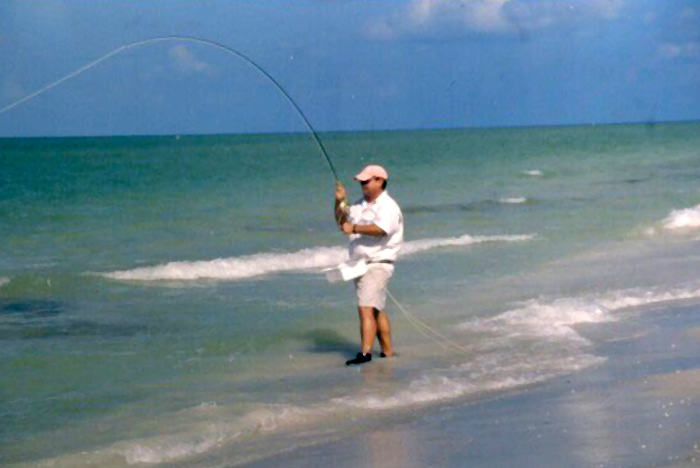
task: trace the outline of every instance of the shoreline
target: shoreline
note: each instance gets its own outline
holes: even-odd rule
[[[700,431],[695,424],[700,414],[700,305],[671,305],[630,320],[635,328],[644,327],[648,333],[633,333],[626,339],[607,337],[595,351],[607,357],[607,362],[583,372],[557,377],[550,381],[486,399],[424,410],[416,419],[370,428],[364,433],[354,433],[341,440],[321,442],[252,462],[232,465],[259,468],[278,466],[299,467],[330,465],[339,468],[363,466],[375,467],[473,466],[484,467],[531,466],[559,468],[565,459],[568,467],[613,466],[626,467],[667,466],[675,468],[695,466],[700,457]]]

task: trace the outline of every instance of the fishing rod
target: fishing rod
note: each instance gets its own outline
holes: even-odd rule
[[[14,108],[75,77],[105,61],[123,52],[153,43],[169,41],[177,41],[197,43],[206,45],[233,55],[241,59],[266,78],[287,100],[295,109],[312,135],[323,155],[336,181],[340,181],[337,172],[323,144],[304,113],[294,100],[278,81],[254,61],[239,51],[217,42],[193,36],[170,35],[168,36],[160,36],[133,42],[123,45],[47,85],[28,95],[0,109],[0,115]]]
[[[37,97],[47,91],[89,70],[103,62],[123,52],[153,43],[171,41],[179,41],[203,44],[225,52],[241,59],[255,70],[261,74],[282,94],[298,113],[323,155],[336,182],[341,182],[330,157],[312,125],[300,107],[278,81],[254,61],[239,51],[217,42],[193,36],[169,35],[155,37],[125,44],[107,53],[66,75],[52,82],[22,98],[0,109],[0,115]],[[391,293],[387,291],[389,297],[393,301],[409,322],[417,331],[425,337],[432,340],[445,349],[451,348],[467,355],[469,351],[430,327],[405,309]]]

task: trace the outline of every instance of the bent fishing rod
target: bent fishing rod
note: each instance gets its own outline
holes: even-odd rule
[[[107,60],[128,50],[159,42],[173,41],[188,42],[202,44],[225,52],[241,59],[268,80],[286,99],[293,107],[301,118],[321,151],[336,181],[340,181],[337,172],[325,148],[312,125],[300,107],[278,81],[254,61],[239,51],[230,47],[214,41],[193,36],[170,35],[168,36],[160,36],[133,42],[123,45],[66,75],[22,98],[0,109],[0,115],[22,104],[31,100],[49,90],[89,70]]]

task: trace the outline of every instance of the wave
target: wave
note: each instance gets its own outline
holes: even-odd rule
[[[700,205],[696,205],[695,207],[677,210],[673,210],[661,223],[664,228],[670,230],[681,229],[696,228],[700,227]]]
[[[502,204],[520,204],[527,203],[529,200],[523,197],[507,197],[498,199],[486,199],[479,201],[464,203],[453,203],[429,205],[411,205],[407,206],[402,209],[403,213],[412,215],[450,213],[465,212],[479,212],[491,210]]]
[[[529,200],[523,197],[514,197],[512,198],[505,198],[499,199],[500,204],[501,203],[510,204],[520,204],[525,203]]]
[[[188,281],[205,279],[220,280],[239,280],[262,276],[267,274],[297,271],[315,271],[337,265],[347,259],[347,249],[343,247],[318,247],[306,249],[291,253],[265,253],[207,261],[173,262],[162,265],[98,274],[111,279],[130,281]],[[439,247],[464,246],[488,242],[519,242],[533,239],[535,235],[474,236],[464,235],[459,237],[427,239],[407,242],[402,246],[401,255],[404,256]]]
[[[404,256],[431,249],[440,247],[459,246],[465,246],[490,242],[521,242],[534,239],[536,236],[531,233],[526,235],[512,235],[490,236],[476,236],[464,235],[459,237],[449,238],[445,238],[427,239],[407,242],[402,246],[400,254]]]
[[[457,325],[460,330],[479,332],[487,332],[508,338],[545,338],[551,340],[564,340],[588,344],[586,340],[577,333],[574,327],[578,324],[612,322],[618,319],[612,312],[626,308],[678,300],[700,298],[700,289],[692,288],[678,288],[666,291],[633,289],[617,291],[587,298],[561,298],[552,300],[534,299],[526,302],[520,307],[487,319],[474,319]]]
[[[69,467],[86,466],[124,466],[124,462],[128,465],[150,465],[171,463],[209,452],[252,436],[262,436],[273,431],[313,423],[323,417],[329,409],[326,405],[316,405],[307,408],[280,404],[261,405],[243,414],[233,415],[227,414],[228,408],[214,403],[201,405],[176,412],[170,415],[166,423],[178,427],[179,431],[139,439],[121,440],[93,451],[85,451],[62,455],[40,461],[39,466]],[[227,422],[220,422],[223,417]]]
[[[350,426],[353,420],[364,415],[375,416],[377,411],[391,411],[517,388],[542,382],[554,377],[569,374],[605,362],[605,358],[582,353],[577,355],[563,356],[559,353],[533,355],[529,350],[524,354],[513,353],[509,348],[502,353],[473,356],[464,363],[447,368],[435,369],[413,379],[401,388],[388,392],[366,392],[333,398],[317,403],[303,406],[281,405],[266,405],[237,416],[227,417],[227,423],[207,424],[206,428],[193,425],[186,432],[139,441],[122,442],[117,449],[129,464],[170,462],[206,452],[251,437],[257,437],[280,432],[318,429],[331,420],[346,420]],[[204,410],[209,411],[226,412],[226,407],[207,405]],[[202,405],[184,411],[202,411]]]
[[[351,396],[334,399],[334,402],[351,407],[372,410],[386,410],[444,401],[494,391],[501,391],[537,383],[562,375],[581,370],[603,362],[605,358],[584,354],[569,357],[553,356],[548,357],[519,355],[507,357],[502,354],[495,356],[480,356],[470,362],[418,378],[410,383],[407,388],[388,396]]]
[[[332,266],[342,262],[347,256],[346,250],[340,247],[321,247],[305,249],[292,253],[266,253],[206,261],[180,262],[172,262],[162,265],[150,267],[146,267],[101,274],[109,279],[136,281],[181,280],[215,279],[220,280],[239,280],[273,273],[314,269]]]
[[[537,300],[528,301],[524,306],[487,319],[474,319],[459,325],[459,329],[477,332],[489,332],[509,338],[528,337],[542,337],[562,339],[568,339],[576,341],[586,341],[574,330],[573,326],[582,323],[596,323],[614,320],[605,307],[595,302],[582,299],[563,298],[548,302]]]
[[[178,463],[192,457],[236,446],[238,462],[249,461],[260,456],[246,449],[248,440],[256,446],[262,443],[250,440],[273,435],[273,440],[266,441],[267,453],[280,453],[297,444],[297,439],[284,439],[284,434],[306,434],[316,440],[319,433],[329,434],[328,423],[333,424],[333,432],[343,431],[345,420],[350,428],[359,417],[376,417],[378,411],[392,411],[500,392],[539,383],[601,364],[607,359],[584,352],[581,346],[588,345],[572,328],[575,324],[608,322],[618,320],[611,312],[628,307],[674,300],[700,297],[700,288],[687,287],[663,291],[635,289],[615,291],[586,298],[533,299],[514,309],[489,319],[468,321],[458,326],[464,330],[484,331],[530,339],[536,346],[516,347],[511,339],[494,344],[494,340],[484,336],[484,341],[494,347],[488,352],[475,352],[460,363],[444,368],[432,368],[390,391],[361,392],[300,405],[272,404],[255,404],[242,412],[236,407],[207,402],[164,417],[179,431],[136,439],[122,440],[90,452],[73,453],[42,461],[53,466],[71,466],[104,465],[119,459],[129,465]]]
[[[256,434],[268,433],[287,426],[294,426],[315,421],[326,412],[324,407],[310,408],[279,404],[260,407],[237,417],[234,416],[230,422],[222,423],[211,423],[206,420],[201,426],[194,425],[186,432],[176,435],[159,436],[149,440],[133,441],[115,450],[124,456],[128,464],[157,464],[176,460],[207,452],[230,443],[237,439]],[[202,405],[183,412],[202,410]],[[205,406],[205,410],[212,409]],[[218,408],[215,403],[214,409]]]
[[[1,288],[6,285],[10,283],[10,279],[5,277],[0,277],[0,288]]]
[[[532,176],[541,176],[543,175],[542,171],[538,170],[526,170],[521,172],[523,173],[521,174]]]
[[[342,429],[336,424],[339,419],[351,426],[356,417],[375,416],[377,411],[388,411],[436,403],[539,383],[554,377],[578,371],[605,362],[605,358],[584,354],[566,357],[553,354],[548,356],[516,355],[506,354],[476,356],[465,363],[444,369],[437,369],[414,379],[401,388],[388,393],[366,393],[343,396],[304,406],[278,404],[262,405],[239,415],[229,414],[227,407],[215,404],[201,405],[180,411],[177,420],[187,419],[191,422],[183,427],[182,432],[143,439],[118,442],[101,453],[120,454],[129,465],[170,463],[235,444],[251,438],[287,432],[323,431],[328,421],[336,421],[334,432]],[[203,411],[209,413],[201,416],[194,413]]]

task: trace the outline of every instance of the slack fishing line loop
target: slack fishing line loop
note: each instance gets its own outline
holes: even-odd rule
[[[0,109],[0,115],[16,107],[73,78],[109,59],[125,51],[158,42],[173,41],[182,41],[203,44],[233,55],[241,59],[260,73],[280,92],[295,109],[312,135],[323,155],[336,181],[340,181],[337,172],[326,150],[313,127],[304,113],[294,100],[279,82],[254,61],[242,53],[232,48],[214,41],[192,36],[168,35],[170,36],[160,36],[125,44],[103,55],[97,59],[83,66],[55,81],[20,99]]]
[[[171,35],[167,36],[160,36],[125,44],[111,51],[24,97],[0,109],[0,115],[18,106],[87,71],[107,60],[123,52],[153,43],[171,41],[179,41],[203,44],[225,52],[241,59],[261,74],[283,95],[296,111],[313,137],[324,157],[336,181],[340,181],[338,174],[326,150],[310,122],[300,107],[278,81],[254,61],[242,53],[232,48],[214,41],[193,36]],[[435,342],[445,349],[449,348],[467,354],[467,350],[430,327],[405,309],[391,293],[387,291],[388,296],[397,306],[412,326],[425,337]]]

